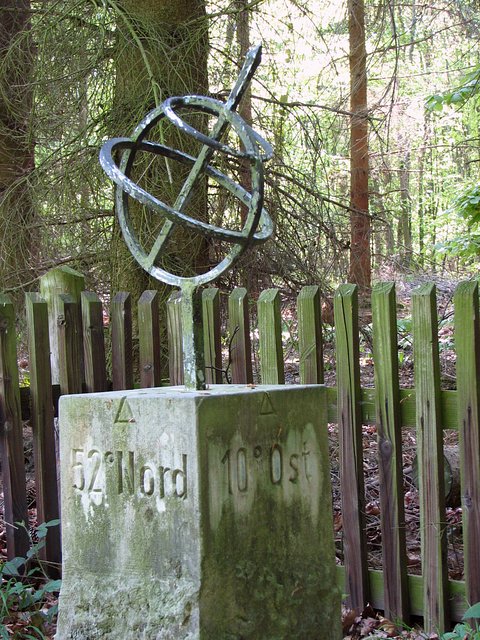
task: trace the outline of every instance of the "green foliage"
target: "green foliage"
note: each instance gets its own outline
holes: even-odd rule
[[[476,603],[465,612],[461,623],[457,624],[452,632],[447,632],[441,636],[441,640],[480,640],[480,631],[478,623],[476,622],[473,628],[467,620],[480,619],[480,603]]]
[[[435,112],[441,112],[444,106],[450,106],[459,107],[464,105],[471,98],[477,96],[480,92],[480,65],[471,72],[464,76],[460,83],[456,88],[428,96],[426,100],[426,107],[428,111]]]
[[[480,222],[480,184],[476,184],[463,191],[459,197],[455,200],[454,207],[458,214],[466,220],[469,227],[470,227]]]
[[[480,234],[468,234],[464,235],[460,235],[444,242],[438,243],[434,246],[438,253],[448,255],[455,256],[466,260],[477,257],[480,253]]]
[[[397,323],[398,345],[400,349],[411,348],[412,344],[412,339],[411,339],[413,327],[411,315],[405,317],[397,319]]]
[[[16,557],[4,563],[0,570],[1,581],[0,588],[0,616],[2,620],[0,627],[0,639],[31,640],[41,640],[45,638],[45,625],[53,621],[57,613],[57,604],[45,610],[45,601],[48,594],[58,593],[62,581],[49,579],[39,558],[39,551],[44,548],[49,527],[59,526],[59,519],[40,524],[36,529],[36,543],[30,535],[31,545],[25,557]]]
[[[466,259],[477,257],[480,253],[480,233],[473,232],[480,222],[480,184],[477,183],[466,188],[456,197],[451,208],[444,213],[447,215],[453,212],[465,223],[467,228],[466,233],[461,234],[440,243],[437,243],[436,248],[440,253],[456,256]]]

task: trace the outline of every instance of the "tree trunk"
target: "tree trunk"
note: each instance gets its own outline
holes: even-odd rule
[[[424,115],[424,131],[422,140],[418,155],[418,226],[419,248],[419,255],[420,265],[423,266],[425,259],[425,203],[426,197],[424,183],[424,170],[426,147],[429,137],[428,116]]]
[[[238,9],[237,20],[237,39],[239,54],[239,60],[243,61],[250,47],[250,28],[249,19],[248,0],[237,0],[236,5]],[[248,125],[252,126],[252,109],[251,90],[249,85],[244,95],[238,111],[241,116]],[[240,183],[247,191],[251,192],[251,174],[249,161],[245,158],[240,160]],[[243,225],[245,221],[248,211],[248,206],[241,204],[241,219]]]
[[[125,14],[118,17],[119,35],[115,62],[117,75],[113,123],[121,123],[125,130],[115,129],[114,135],[129,135],[145,114],[170,96],[179,96],[187,94],[206,94],[208,87],[207,67],[208,41],[204,0],[123,0],[121,6]],[[173,205],[189,170],[171,161],[145,154],[138,154],[139,160],[134,169],[133,177],[148,191],[169,205]],[[177,226],[168,243],[168,256],[162,263],[162,267],[179,275],[191,275],[195,271],[206,269],[208,262],[208,247],[205,241]],[[117,224],[114,234],[112,248],[112,291],[127,290],[137,299],[142,291],[148,288],[165,289],[138,266],[126,247]],[[150,249],[164,222],[158,215],[130,200],[130,214],[136,233],[146,250]],[[160,127],[148,138],[196,155],[200,145],[182,133],[163,119]],[[186,211],[194,217],[206,220],[206,181],[200,182],[196,191]],[[188,117],[188,111],[185,117],[197,128],[202,126],[203,116]]]
[[[238,57],[239,61],[243,61],[251,45],[250,36],[250,13],[248,8],[249,0],[236,0],[236,7],[238,11],[236,23],[236,36],[238,48]],[[247,255],[242,262],[242,267],[240,276],[241,284],[249,291],[250,295],[257,297],[259,293],[258,263],[251,254]],[[248,159],[244,158],[239,160],[239,183],[246,191],[251,192],[252,190],[251,167]],[[248,125],[252,126],[253,122],[252,111],[252,102],[251,89],[249,85],[244,95],[238,111],[241,116]],[[248,206],[240,203],[240,218],[242,226],[244,225],[248,214]]]
[[[410,153],[404,149],[404,156],[400,163],[399,173],[401,210],[400,217],[398,245],[402,256],[402,266],[407,269],[411,267],[412,253],[413,253],[411,227],[411,200],[409,191],[410,157]]]
[[[33,66],[33,46],[30,34],[30,2],[26,0],[4,0],[0,9],[0,63],[2,71],[0,78],[0,237],[2,253],[0,264],[0,291],[16,288],[32,280],[33,248],[37,244],[33,241],[32,228],[34,213],[30,175],[34,165],[33,143],[27,133],[29,119],[31,115],[32,98],[30,77]]]
[[[369,176],[368,141],[367,78],[365,39],[365,25],[364,4],[363,0],[348,0],[350,63],[350,80],[351,96],[350,100],[351,120],[351,187],[350,204],[352,211],[350,215],[351,237],[349,278],[351,282],[359,285],[360,292],[366,293],[370,289],[371,279],[371,255],[370,242],[371,226],[368,212],[369,206],[368,181]]]

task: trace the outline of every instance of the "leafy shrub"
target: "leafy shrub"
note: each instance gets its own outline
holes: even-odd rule
[[[480,223],[480,184],[475,184],[464,188],[455,199],[451,208],[444,213],[449,216],[452,212],[465,221],[467,226],[467,231],[463,234],[450,239],[442,243],[438,243],[435,247],[439,252],[463,258],[467,258],[477,257],[480,253],[480,235],[478,232],[478,227]]]
[[[463,616],[461,623],[457,624],[452,632],[447,632],[441,636],[441,640],[480,640],[480,632],[478,623],[475,623],[475,628],[472,627],[468,621],[474,619],[480,619],[480,603],[477,603],[468,609]]]
[[[31,545],[25,557],[16,557],[4,563],[0,568],[1,583],[0,588],[0,640],[45,640],[45,626],[52,622],[57,613],[57,603],[47,609],[45,605],[48,594],[58,593],[62,580],[53,580],[49,578],[42,563],[39,559],[39,552],[45,545],[48,528],[59,525],[59,520],[54,520],[37,526],[34,537],[30,536]]]
[[[480,67],[477,66],[474,70],[465,75],[460,82],[455,88],[431,95],[426,98],[426,110],[433,112],[440,112],[446,106],[461,107],[469,100],[478,96],[480,92]]]

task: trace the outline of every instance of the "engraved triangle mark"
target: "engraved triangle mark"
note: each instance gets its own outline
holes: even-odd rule
[[[268,393],[265,393],[263,397],[263,398],[260,410],[260,415],[269,415],[276,414],[276,412],[273,406],[272,402]]]
[[[125,396],[120,400],[120,404],[113,424],[122,423],[132,423],[136,422],[134,417],[130,406]]]

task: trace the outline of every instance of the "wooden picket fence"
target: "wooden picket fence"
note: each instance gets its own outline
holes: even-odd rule
[[[386,617],[407,620],[413,615],[423,616],[425,629],[441,631],[460,618],[468,605],[480,601],[480,338],[478,283],[460,282],[454,295],[457,391],[441,390],[435,285],[421,285],[412,295],[415,389],[401,389],[399,384],[395,284],[381,282],[372,289],[373,352],[375,367],[375,388],[361,388],[357,288],[353,285],[340,285],[334,296],[336,355],[336,387],[327,388],[329,422],[338,423],[343,527],[344,565],[338,567],[339,581],[351,607],[360,609],[368,602],[385,612]],[[77,303],[71,294],[56,295],[55,322],[58,342],[59,386],[52,385],[47,302],[37,293],[26,294],[26,308],[30,369],[29,407],[23,407],[18,381],[15,312],[9,297],[0,296],[0,440],[6,523],[27,521],[21,417],[29,416],[33,430],[38,522],[58,518],[58,504],[54,425],[54,405],[59,394],[133,388],[131,299],[128,293],[119,293],[111,300],[109,328],[105,327],[101,302],[95,294],[83,291]],[[464,581],[448,580],[447,569],[443,443],[443,429],[459,430],[463,515]],[[408,575],[405,543],[401,427],[416,427],[421,523],[422,576]],[[383,560],[383,571],[368,570],[362,444],[362,424],[377,426]],[[297,301],[299,348],[299,379],[302,384],[323,383],[321,304],[318,286],[303,287]],[[274,288],[260,294],[257,305],[260,377],[263,384],[285,383],[280,293]],[[157,294],[147,290],[138,301],[139,384],[143,387],[160,386],[163,374]],[[253,379],[247,290],[238,288],[228,296],[229,376],[232,383],[251,384]],[[223,382],[219,290],[210,287],[203,292],[205,352],[208,384]],[[174,294],[167,306],[170,383],[181,384],[181,359],[178,299]],[[7,525],[8,556],[23,555],[29,543],[24,528]],[[60,561],[60,535],[53,528],[43,555],[50,561]],[[112,381],[107,380],[104,332],[110,331]]]

